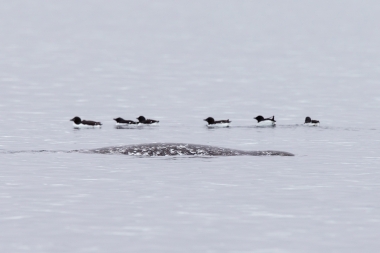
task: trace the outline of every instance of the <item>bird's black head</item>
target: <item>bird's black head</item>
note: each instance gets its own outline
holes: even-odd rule
[[[115,118],[114,120],[119,123],[122,119],[123,120],[122,118],[118,117],[119,118]]]
[[[306,117],[305,120],[305,125],[307,123],[311,123],[312,121],[310,117]]]
[[[258,123],[264,120],[264,117],[260,115],[254,118],[255,119],[259,122]]]
[[[140,121],[138,122],[145,122],[146,120],[147,119],[143,116],[139,116],[137,119]]]
[[[305,120],[305,125],[307,123],[311,123],[311,118],[310,117],[306,117]]]
[[[203,120],[208,122],[208,124],[213,124],[215,122],[214,118],[210,117],[207,118]]]
[[[81,122],[81,118],[77,116],[70,120],[71,121],[72,121],[76,124],[80,124]]]

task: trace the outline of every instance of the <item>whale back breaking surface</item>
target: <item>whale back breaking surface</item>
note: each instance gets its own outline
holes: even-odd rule
[[[149,143],[147,144],[141,144],[121,146],[109,147],[95,149],[85,150],[81,150],[78,152],[87,153],[110,154],[122,154],[136,156],[293,156],[293,154],[287,152],[277,151],[245,151],[220,147],[204,145],[193,144],[179,143]]]

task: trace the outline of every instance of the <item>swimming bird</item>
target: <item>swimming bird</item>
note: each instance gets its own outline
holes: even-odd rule
[[[69,121],[73,121],[73,124],[74,128],[90,128],[101,127],[102,124],[99,122],[85,120],[81,120],[81,118],[77,116],[72,119]]]
[[[257,121],[257,125],[260,126],[275,126],[276,124],[276,122],[273,115],[271,118],[264,118],[264,117],[260,115],[256,117],[254,119],[258,120]]]
[[[309,117],[307,117],[306,116],[304,125],[312,126],[316,126],[319,125],[320,122],[317,120],[313,120]]]
[[[231,123],[230,119],[224,120],[215,121],[214,118],[210,117],[206,118],[208,119],[203,119],[208,123],[207,126],[210,127],[229,127],[229,123]]]
[[[139,123],[144,124],[152,125],[154,124],[158,124],[159,122],[160,121],[150,119],[146,119],[144,116],[140,116],[137,118],[139,121]]]
[[[122,118],[119,117],[114,119],[116,122],[116,126],[132,126],[137,125],[140,123],[138,122],[133,121],[131,120],[125,120]]]

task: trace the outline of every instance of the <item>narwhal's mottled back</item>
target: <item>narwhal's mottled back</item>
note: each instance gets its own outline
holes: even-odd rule
[[[277,151],[245,151],[226,148],[204,145],[193,144],[179,143],[149,143],[147,144],[141,144],[121,146],[101,148],[88,150],[82,150],[78,152],[87,153],[112,154],[120,154],[140,156],[178,156],[182,155],[189,156],[293,156],[293,154],[287,152]]]

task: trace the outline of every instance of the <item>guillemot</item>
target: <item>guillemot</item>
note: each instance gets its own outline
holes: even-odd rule
[[[306,117],[305,120],[304,125],[309,126],[318,126],[320,122],[317,120],[313,120],[309,117]]]
[[[151,125],[155,125],[159,123],[159,121],[150,119],[146,119],[144,116],[140,116],[137,118],[139,121],[139,123],[144,124]]]
[[[116,122],[116,124],[114,125],[119,126],[138,126],[139,124],[139,122],[137,122],[130,120],[124,120],[123,118],[119,117],[114,119]]]
[[[273,115],[271,118],[264,118],[264,117],[260,115],[254,118],[255,119],[257,120],[257,126],[275,126],[276,124],[276,122]]]
[[[86,120],[81,120],[81,118],[77,116],[72,119],[69,121],[73,121],[73,124],[74,128],[99,128],[103,125],[99,122],[92,121]]]
[[[231,123],[231,121],[229,119],[225,120],[221,120],[215,121],[214,118],[210,117],[207,118],[203,120],[209,123],[205,126],[212,127],[229,127],[229,123]]]

